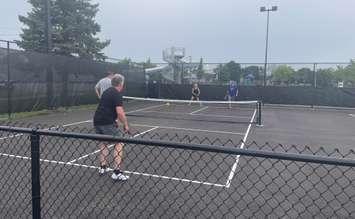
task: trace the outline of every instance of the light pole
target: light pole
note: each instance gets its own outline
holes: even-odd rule
[[[266,86],[266,70],[267,66],[268,50],[268,42],[269,26],[269,15],[270,11],[277,11],[277,6],[273,6],[270,8],[262,7],[260,8],[260,12],[267,12],[267,22],[266,39],[266,43],[265,54],[264,71],[264,78],[263,85]]]

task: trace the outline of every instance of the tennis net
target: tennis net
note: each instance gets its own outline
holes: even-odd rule
[[[261,125],[262,106],[261,101],[197,101],[183,100],[165,99],[145,98],[125,96],[124,98],[128,116],[135,117],[150,117],[162,119],[189,120],[199,122],[241,123],[248,123],[246,124],[254,123]]]

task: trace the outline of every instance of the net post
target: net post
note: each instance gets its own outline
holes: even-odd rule
[[[31,145],[31,170],[32,192],[32,218],[40,219],[41,217],[41,209],[40,198],[41,200],[40,191],[40,136],[37,131],[37,130],[33,129],[30,137]]]
[[[257,108],[258,108],[257,112],[258,110],[257,125],[258,127],[262,127],[263,126],[262,123],[261,112],[262,106],[262,102],[260,99],[257,103]]]

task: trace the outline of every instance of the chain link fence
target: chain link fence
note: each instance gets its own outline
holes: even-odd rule
[[[247,143],[244,149],[240,149],[241,142],[225,139],[157,133],[135,133],[131,135],[125,135],[121,138],[93,134],[93,129],[72,126],[62,127],[52,127],[39,124],[5,123],[0,126],[0,191],[3,197],[0,201],[1,217],[13,217],[74,218],[193,218],[197,217],[208,218],[269,218],[350,218],[355,217],[355,151],[342,152],[337,149],[327,151],[321,148]],[[131,177],[128,181],[118,182],[111,179],[112,169],[104,175],[99,175],[99,144],[105,142],[110,145],[109,167],[113,168],[113,143],[124,142],[122,171]]]

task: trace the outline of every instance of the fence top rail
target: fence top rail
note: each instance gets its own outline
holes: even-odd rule
[[[271,65],[313,65],[332,64],[330,65],[343,64],[349,64],[352,62],[348,61],[347,62],[343,61],[338,61],[340,62],[332,61],[327,62],[325,61],[321,61],[317,62],[269,62],[266,64]],[[234,61],[238,64],[243,65],[263,65],[266,63],[260,62],[240,62]],[[211,65],[226,64],[229,62],[205,62],[202,64],[207,65]],[[198,60],[197,62],[185,63],[187,62],[177,63],[178,64],[182,65],[195,64],[199,64]],[[160,65],[167,65],[170,63],[162,62],[154,62],[151,64]]]
[[[161,147],[179,149],[220,153],[235,155],[240,155],[252,157],[265,158],[283,160],[322,164],[355,167],[355,160],[351,159],[327,157],[321,156],[277,152],[261,150],[242,149],[223,146],[200,144],[192,144],[173,142],[156,140],[152,140],[128,138],[110,136],[104,135],[57,131],[48,129],[38,129],[17,127],[5,126],[0,126],[0,131],[39,135],[56,137],[71,138],[111,142],[120,142],[140,145],[144,145]]]

